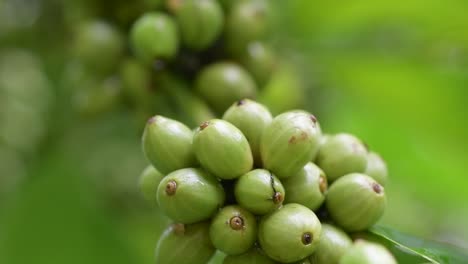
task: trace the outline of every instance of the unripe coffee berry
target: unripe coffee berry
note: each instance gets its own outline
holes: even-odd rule
[[[156,249],[155,255],[156,263],[161,264],[204,264],[208,262],[216,250],[211,243],[209,236],[209,222],[200,222],[192,225],[174,224],[169,226],[159,239]]]
[[[331,217],[337,225],[349,232],[360,231],[367,229],[376,223],[383,214],[386,206],[386,198],[384,188],[380,184],[370,177],[366,175],[358,173],[353,173],[341,177],[332,184],[328,192],[326,202],[326,206]]]
[[[388,176],[388,171],[387,166],[384,160],[378,154],[374,152],[370,152],[367,156],[367,165],[365,170],[364,173],[365,174],[373,178],[383,186],[386,184]]]
[[[156,59],[169,59],[175,56],[178,50],[179,43],[177,27],[175,21],[169,16],[163,13],[157,12],[150,12],[141,16],[132,26],[130,34],[130,41],[134,52],[143,62],[151,63]]]
[[[144,170],[140,176],[139,185],[142,194],[147,201],[157,205],[157,199],[156,195],[159,184],[162,179],[163,179],[164,175],[162,174],[151,165],[148,165]]]
[[[166,174],[175,170],[195,166],[197,162],[193,151],[192,144],[193,133],[188,127],[178,121],[160,116],[154,116],[148,120],[142,139],[143,146],[143,150],[147,158],[154,167],[158,169],[161,173]]]
[[[251,148],[255,163],[257,166],[261,165],[260,148],[260,143],[261,137],[266,126],[270,124],[273,118],[268,109],[264,106],[256,102],[249,99],[242,99],[232,105],[223,115],[223,119],[231,123],[241,130],[247,139]]]
[[[357,240],[346,252],[340,260],[339,264],[389,264],[397,264],[397,263],[394,257],[386,248],[381,245],[374,243],[362,240]]]
[[[218,37],[222,31],[224,19],[224,15],[221,7],[217,0],[169,0],[168,5],[171,11],[175,14],[179,26],[183,44],[187,47],[194,50],[201,50],[210,46]]]
[[[213,219],[210,228],[210,237],[213,244],[217,249],[229,255],[238,255],[246,252],[251,248],[252,248],[256,240],[257,232],[257,225],[255,217],[248,211],[239,206],[232,205],[234,206],[227,206],[221,209]]]
[[[315,264],[338,264],[341,258],[352,245],[353,243],[350,237],[342,230],[332,225],[328,224],[322,224],[322,232],[320,240],[316,250],[310,258],[311,262]]]
[[[285,203],[298,203],[303,205],[314,211],[320,207],[325,200],[325,195],[328,188],[327,179],[323,171],[313,163],[309,162],[297,174],[292,177],[287,178],[282,181],[284,187],[287,194],[285,201]]]
[[[201,70],[195,81],[195,91],[210,104],[216,112],[221,113],[227,109],[233,102],[246,98],[252,98],[256,96],[257,88],[254,80],[250,74],[243,68],[237,64],[229,62],[219,62],[207,66]]]
[[[253,165],[253,159],[251,150],[247,140],[240,130],[227,121],[216,119],[202,123],[196,131],[193,137],[193,145],[196,156],[201,165],[218,177],[222,179],[234,179],[250,171]]]
[[[326,174],[330,182],[334,181],[344,175],[355,172],[360,173],[364,172],[367,164],[367,150],[360,140],[354,136],[349,134],[342,133],[340,134],[334,135],[327,137],[327,140],[323,142],[317,156],[316,163]]]
[[[172,172],[162,179],[158,187],[157,196],[158,203],[163,213],[173,220],[179,223],[189,224],[208,219],[214,215],[219,208],[223,206],[225,199],[225,194],[221,185],[215,177],[209,173],[201,169],[187,168]]]
[[[298,261],[311,255],[315,250],[319,242],[321,234],[321,226],[320,222],[314,213],[308,208],[298,204],[287,204],[281,208],[263,217],[260,222],[259,227],[259,232],[258,236],[261,247],[268,256],[273,259],[280,262],[287,263]]]
[[[285,191],[283,186],[276,176],[275,176],[269,171],[262,169],[255,169],[241,176],[237,181],[234,188],[235,198],[240,205],[256,215],[261,215],[266,214],[280,207],[284,201],[285,195]]]
[[[272,122],[265,129],[262,136],[260,147],[261,157],[265,168],[273,172],[280,179],[291,177],[295,175],[309,162],[315,157],[319,146],[321,133],[316,117],[304,111],[290,111],[282,114],[274,118]]]

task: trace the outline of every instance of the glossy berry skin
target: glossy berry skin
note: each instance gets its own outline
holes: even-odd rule
[[[373,178],[383,186],[385,186],[386,183],[388,179],[388,171],[387,166],[384,160],[378,154],[374,152],[370,152],[367,156],[367,165],[365,170],[364,173],[365,174]]]
[[[386,198],[384,188],[373,179],[366,175],[358,173],[353,173],[341,177],[331,185],[328,192],[326,202],[326,206],[331,217],[336,224],[348,232],[362,231],[367,229],[376,223],[380,219],[384,212],[386,205]]]
[[[153,166],[158,169],[161,173],[166,174],[179,169],[195,166],[197,163],[193,150],[192,143],[193,133],[188,127],[178,121],[161,116],[154,116],[148,120],[147,124],[142,137],[142,142],[144,154]]]
[[[141,174],[140,176],[139,183],[140,190],[143,195],[143,196],[147,201],[152,203],[153,204],[157,205],[157,199],[156,195],[159,184],[162,179],[163,179],[164,175],[162,174],[156,169],[151,165],[148,165]]]
[[[159,239],[156,248],[155,255],[156,263],[161,264],[206,264],[214,254],[216,250],[213,246],[209,238],[209,222],[201,222],[191,225],[173,224],[166,229]]]
[[[175,15],[180,31],[182,42],[187,48],[194,50],[202,50],[208,48],[221,34],[224,23],[224,15],[221,7],[217,0],[170,0],[168,5],[169,7]]]
[[[215,177],[202,169],[192,168],[185,168],[173,172],[164,177],[158,186],[157,195],[158,204],[162,212],[177,223],[190,224],[209,219],[216,214],[217,210],[223,206],[225,199],[225,194],[221,185]]]
[[[261,137],[266,126],[272,122],[273,117],[266,107],[250,99],[242,99],[232,105],[223,115],[223,120],[226,120],[240,129],[247,139],[251,148],[255,164],[259,167],[261,167],[260,144]]]
[[[242,206],[251,212],[257,215],[263,215],[275,210],[281,206],[285,197],[285,191],[283,186],[276,176],[275,176],[269,171],[262,169],[255,169],[241,176],[235,183],[234,192],[237,202]]]
[[[252,248],[256,240],[257,232],[257,225],[255,216],[248,211],[239,206],[233,205],[231,206],[227,206],[221,209],[213,219],[210,228],[210,238],[214,246],[219,250],[229,255],[238,255],[246,252],[251,248]]]
[[[284,179],[282,182],[287,194],[285,201],[285,203],[298,203],[303,205],[314,211],[320,207],[325,200],[325,196],[328,186],[326,176],[320,168],[309,161],[297,174],[292,177]]]
[[[320,141],[321,133],[317,119],[312,115],[303,111],[291,111],[281,114],[274,118],[272,122],[265,129],[262,136],[260,146],[261,157],[263,162],[264,167],[274,173],[280,179],[291,177],[295,175],[309,162],[314,158],[318,150]]]
[[[222,179],[234,179],[239,177],[252,169],[253,163],[253,159],[251,150],[247,140],[240,130],[233,125],[226,121],[218,119],[212,119],[212,120],[202,123],[196,131],[193,138],[193,145],[196,156],[201,165],[216,176]]]
[[[337,227],[329,224],[322,224],[322,234],[318,245],[316,250],[312,256],[310,256],[311,263],[316,264],[338,264],[341,258],[347,251],[351,247],[353,243],[351,239],[344,231]]]
[[[299,204],[286,204],[281,208],[265,216],[260,220],[258,237],[261,247],[270,258],[283,263],[289,263],[302,260],[311,255],[315,250],[319,242],[321,235],[321,224],[313,211]]]
[[[363,240],[357,240],[346,252],[340,260],[339,264],[373,264],[377,263],[380,264],[398,264],[394,257],[384,246],[374,243]]]
[[[321,146],[317,156],[316,163],[326,174],[330,182],[333,182],[343,175],[351,173],[363,173],[367,164],[367,151],[365,147],[359,139],[352,135],[344,133],[334,135],[329,136],[325,142]]]
[[[130,40],[132,48],[137,57],[146,63],[150,63],[157,59],[169,59],[174,57],[178,51],[179,43],[177,26],[173,18],[163,13],[157,12],[150,12],[143,15],[135,21],[131,29],[130,36]]]
[[[235,102],[245,98],[254,98],[257,92],[257,88],[254,80],[250,74],[243,68],[236,63],[228,62],[218,62],[207,66],[201,70],[195,81],[195,89],[198,94],[207,101],[209,105],[213,107],[216,112],[221,113],[225,111],[229,106]]]

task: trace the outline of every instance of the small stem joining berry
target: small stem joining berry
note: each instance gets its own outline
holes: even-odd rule
[[[382,193],[383,189],[381,185],[375,182],[373,184],[372,182],[372,187],[375,193],[376,192],[378,194]]]
[[[206,128],[207,126],[208,128],[209,122],[210,121],[207,121],[203,122],[200,126],[200,130],[202,130]]]
[[[313,239],[313,235],[311,233],[307,232],[308,233],[304,233],[302,236],[302,242],[304,245],[308,245],[312,243]]]
[[[326,191],[328,187],[328,184],[326,179],[324,175],[322,174],[320,174],[319,179],[319,187],[322,194],[324,194]]]
[[[230,227],[234,230],[239,230],[243,228],[244,226],[244,220],[239,216],[235,216],[231,218],[229,224],[230,222]]]
[[[177,189],[177,185],[176,181],[172,180],[168,182],[165,188],[165,191],[167,195],[171,196],[175,194]]]
[[[275,204],[279,204],[283,202],[284,198],[282,194],[279,192],[275,192],[273,196],[273,201]]]

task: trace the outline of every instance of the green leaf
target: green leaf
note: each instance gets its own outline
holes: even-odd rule
[[[423,239],[404,234],[390,228],[378,226],[374,226],[368,232],[357,234],[356,237],[379,243],[387,247],[396,258],[399,263],[411,263],[420,264],[425,263],[448,264],[457,264],[468,263],[468,256],[462,249],[452,245]]]

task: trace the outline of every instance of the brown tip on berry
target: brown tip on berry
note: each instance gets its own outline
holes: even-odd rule
[[[364,147],[366,150],[367,151],[371,150],[370,149],[369,146],[366,142],[362,142]]]
[[[183,235],[185,232],[185,226],[184,224],[176,223],[172,225],[172,228],[175,234],[179,235]]]
[[[208,128],[209,123],[210,125],[209,121],[207,121],[203,122],[199,127],[200,127],[200,130],[202,130],[206,128],[207,126]]]
[[[275,204],[279,204],[283,202],[284,198],[284,196],[279,192],[275,192],[273,196],[273,201]]]
[[[244,99],[242,99],[237,102],[237,106],[240,106],[245,104],[246,102],[246,100]]]
[[[373,184],[372,182],[372,187],[374,192],[378,194],[381,194],[383,191],[383,187],[379,184],[375,182]]]
[[[151,124],[156,122],[157,116],[152,116],[154,117],[149,118],[147,122],[147,124]]]
[[[326,178],[323,174],[320,174],[319,179],[319,187],[322,194],[324,194],[326,191],[328,187],[328,184]]]
[[[314,124],[317,123],[317,119],[314,115],[310,115],[310,118],[311,120]]]
[[[171,196],[175,194],[177,189],[177,185],[176,181],[172,180],[170,181],[166,184],[165,191],[167,195]]]
[[[288,143],[292,144],[295,143],[296,139],[296,138],[297,137],[293,136],[289,139]]]
[[[302,234],[302,242],[304,245],[308,245],[312,243],[313,239],[313,235],[309,232]]]
[[[231,218],[229,222],[230,226],[233,230],[241,230],[244,226],[244,220],[239,216],[235,216]]]

